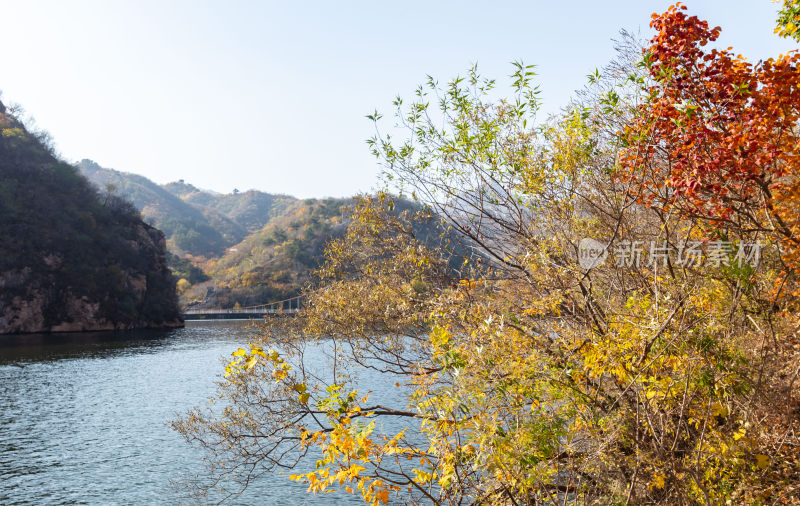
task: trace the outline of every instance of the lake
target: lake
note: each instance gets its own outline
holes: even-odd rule
[[[187,322],[186,328],[167,331],[147,331],[15,336],[0,336],[0,504],[171,504],[190,501],[170,481],[202,470],[201,455],[166,424],[193,406],[206,405],[222,372],[221,359],[252,338],[256,331],[240,321]],[[314,497],[306,492],[306,487],[276,473],[256,480],[243,495],[229,502],[233,504],[363,504],[360,499],[343,492]]]

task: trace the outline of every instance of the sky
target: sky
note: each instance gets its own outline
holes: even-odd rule
[[[616,1],[432,2],[273,2],[249,0],[96,0],[0,0],[0,88],[4,104],[19,103],[39,128],[49,131],[61,156],[70,162],[89,157],[102,166],[145,176],[161,184],[182,179],[199,187],[225,193],[253,189],[302,197],[345,196],[377,188],[380,169],[364,143],[375,131],[365,116],[376,109],[390,116],[395,95],[411,98],[414,90],[429,74],[444,82],[477,63],[482,73],[506,84],[513,60],[536,65],[544,113],[557,112],[586,81],[586,75],[614,58],[613,40],[622,28],[650,37],[650,14],[665,11],[671,2],[643,0]],[[797,44],[773,35],[778,4],[767,0],[689,0],[689,11],[723,28],[719,43],[755,61],[795,49]]]

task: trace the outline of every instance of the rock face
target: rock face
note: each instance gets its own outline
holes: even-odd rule
[[[164,234],[143,222],[131,204],[110,194],[101,195],[71,166],[57,159],[36,135],[30,133],[13,117],[5,113],[0,103],[0,282],[0,334],[18,333],[82,331],[145,328],[182,326],[172,275],[167,266]]]
[[[0,273],[0,334],[52,332],[73,332],[103,330],[124,330],[138,328],[165,328],[183,326],[176,305],[170,302],[174,281],[166,263],[166,242],[162,232],[141,222],[135,228],[136,240],[129,243],[132,253],[143,261],[141,267],[131,266],[128,270],[118,271],[119,287],[127,296],[135,309],[131,315],[119,314],[115,315],[113,299],[104,301],[69,286],[64,286],[60,269],[63,264],[61,257],[53,254],[42,256],[42,260],[47,269],[34,271],[30,266]]]

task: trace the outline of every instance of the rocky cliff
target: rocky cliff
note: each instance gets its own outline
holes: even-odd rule
[[[144,223],[135,208],[128,202],[110,193],[97,192],[74,168],[55,157],[42,136],[29,131],[0,104],[0,334],[38,332],[80,331],[180,326],[181,322],[172,275],[167,267],[165,237],[160,231]]]

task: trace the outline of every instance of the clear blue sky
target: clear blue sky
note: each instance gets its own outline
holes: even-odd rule
[[[557,111],[585,81],[585,75],[614,56],[612,39],[623,28],[649,34],[650,13],[665,10],[671,2],[642,0],[619,1],[433,2],[354,2],[162,1],[0,0],[0,28],[3,40],[0,61],[0,85],[5,103],[20,103],[40,127],[50,131],[62,156],[72,161],[90,157],[103,166],[141,174],[161,183],[179,179],[220,192],[253,188],[305,197],[344,196],[375,187],[378,170],[363,141],[373,132],[365,115],[375,109],[391,113],[391,100],[398,94],[408,98],[427,73],[445,81],[476,61],[485,74],[502,79],[511,72],[509,62],[519,59],[537,65],[546,112]],[[772,34],[778,5],[767,0],[703,0],[685,2],[691,11],[723,28],[721,43],[754,60],[792,50],[796,45]]]

